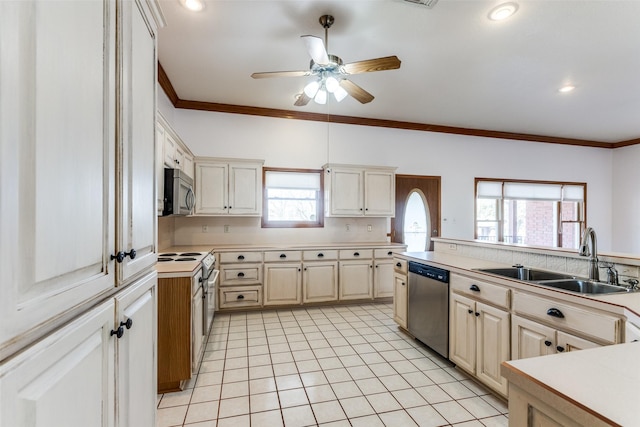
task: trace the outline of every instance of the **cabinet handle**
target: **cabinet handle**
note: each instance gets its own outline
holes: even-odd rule
[[[323,258],[324,256],[324,254],[322,253],[320,253],[318,254],[317,255],[318,258]]]
[[[407,284],[404,282],[402,282],[402,286],[405,286]]]
[[[237,299],[241,300],[244,299],[244,295],[240,294],[242,295],[238,295],[237,298]]]
[[[122,337],[124,334],[124,329],[122,325],[120,325],[116,330],[111,330],[110,335],[111,336],[116,335],[116,336],[118,339]]]
[[[558,318],[564,318],[564,316],[562,312],[559,309],[555,308],[551,308],[547,310],[547,315]]]
[[[402,265],[399,261],[397,264],[396,262],[396,267],[401,268]]]
[[[473,314],[475,312],[473,311],[474,310],[468,309],[468,313],[471,314]]]
[[[390,250],[387,254],[388,256],[392,256],[393,252],[391,251]]]
[[[128,329],[131,329],[133,323],[131,318],[129,318],[125,321],[127,322],[120,322],[120,327],[125,326],[127,330]]]
[[[282,259],[286,258],[286,254],[281,254],[279,257]]]
[[[242,272],[239,272],[237,275],[237,277],[243,277],[246,275]]]
[[[565,348],[561,346],[557,346],[556,349],[559,352],[564,352],[565,350]]]
[[[110,259],[113,260],[115,259],[117,263],[122,263],[124,260],[126,256],[125,252],[121,251],[120,251],[115,254],[117,255],[112,255],[111,254]]]
[[[475,312],[475,316],[478,317],[480,316],[480,313],[479,312]]]
[[[301,268],[298,268],[299,273],[301,270]]]
[[[129,256],[132,260],[135,259],[135,258],[137,254],[136,250],[132,248],[129,252],[125,252],[124,256]]]
[[[365,211],[368,211],[368,208],[365,208]]]
[[[232,206],[230,204],[229,209],[232,209]]]
[[[240,255],[236,258],[239,260],[243,260],[246,258],[242,255]]]
[[[354,252],[353,256],[360,256],[359,252]]]
[[[480,288],[475,284],[472,284],[469,289],[472,291],[476,292],[480,292]]]
[[[550,347],[552,344],[552,342],[547,340],[544,341],[545,346]]]

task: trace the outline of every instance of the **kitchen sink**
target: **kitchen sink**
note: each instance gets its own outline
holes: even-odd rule
[[[567,280],[556,280],[537,282],[536,284],[584,294],[602,294],[623,292],[627,292],[627,288],[623,287],[584,279],[569,279]]]
[[[552,280],[575,279],[575,277],[567,274],[557,273],[541,270],[526,268],[509,267],[505,268],[500,268],[478,269],[480,271],[501,276],[527,281],[543,281]]]

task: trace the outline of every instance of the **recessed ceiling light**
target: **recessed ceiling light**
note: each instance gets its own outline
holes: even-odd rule
[[[490,11],[488,16],[490,20],[499,21],[504,20],[510,17],[515,14],[518,9],[518,4],[511,2],[507,2],[509,3],[504,3],[497,6]]]
[[[198,12],[203,10],[204,8],[204,1],[202,0],[178,0],[182,6],[188,9],[188,10]]]
[[[575,88],[575,86],[570,84],[567,84],[563,86],[557,90],[562,93],[567,93],[573,91]]]

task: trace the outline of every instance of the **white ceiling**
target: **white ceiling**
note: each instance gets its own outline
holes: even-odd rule
[[[497,22],[487,19],[488,12],[502,1],[485,0],[441,0],[431,9],[399,0],[320,1],[302,0],[275,1],[267,0],[207,0],[204,11],[195,13],[184,9],[177,0],[160,0],[167,24],[159,33],[159,60],[180,99],[187,100],[391,120],[605,142],[617,142],[640,138],[640,0],[518,0],[519,11],[507,21]],[[253,72],[309,69],[309,58],[300,36],[307,34],[325,37],[317,18],[324,14],[334,15],[335,23],[329,31],[329,52],[342,58],[345,63],[397,54],[402,63],[400,69],[354,75],[349,78],[375,96],[371,103],[363,105],[349,97],[339,104],[332,100],[324,107],[311,102],[305,107],[294,107],[295,97],[312,77],[262,79],[254,80],[250,76]],[[558,88],[567,82],[578,87],[569,94],[558,93]]]

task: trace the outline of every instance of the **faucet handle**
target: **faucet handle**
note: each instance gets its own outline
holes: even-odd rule
[[[521,268],[525,267],[523,265],[518,263],[519,264],[512,265],[512,267],[517,268]]]
[[[624,282],[629,284],[628,289],[630,290],[634,290],[638,289],[638,285],[640,282],[636,279],[625,279]]]

